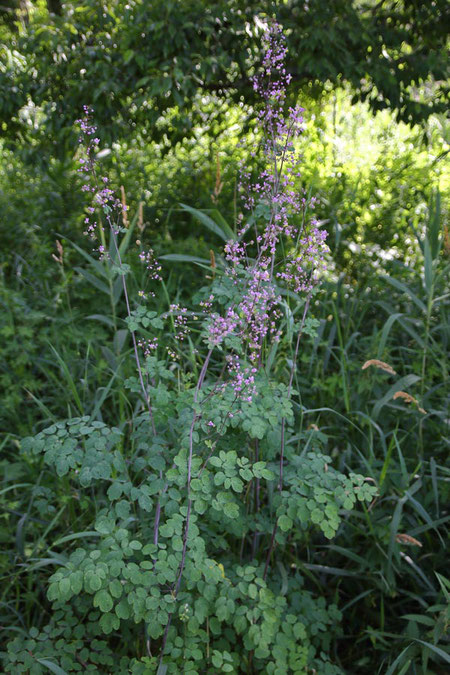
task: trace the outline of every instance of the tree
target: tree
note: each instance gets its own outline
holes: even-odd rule
[[[220,0],[212,4],[206,0],[155,0],[151,3],[140,0],[86,0],[82,2],[28,2],[27,22],[18,22],[1,50],[0,75],[0,121],[2,134],[13,143],[25,136],[53,143],[55,151],[73,142],[73,126],[83,104],[93,105],[101,132],[108,139],[137,126],[153,138],[158,138],[158,119],[170,109],[174,110],[170,132],[172,143],[189,134],[193,100],[199,92],[251,103],[256,99],[248,85],[248,71],[258,63],[262,22],[275,15],[288,33],[289,67],[297,84],[297,92],[304,85],[319,93],[327,82],[334,86],[350,82],[355,99],[367,100],[374,111],[387,107],[393,109],[400,120],[415,123],[425,121],[431,113],[444,110],[448,86],[446,78],[446,31],[447,5],[444,0],[380,0],[289,0],[282,2],[267,0]],[[11,17],[4,12],[5,22]]]

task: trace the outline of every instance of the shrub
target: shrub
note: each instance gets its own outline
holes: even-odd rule
[[[265,131],[265,167],[256,179],[249,167],[241,167],[241,188],[248,214],[235,232],[225,223],[220,224],[228,237],[223,256],[207,264],[212,282],[198,294],[198,309],[194,311],[172,303],[168,312],[158,313],[151,308],[154,285],[161,283],[161,268],[152,251],[140,246],[139,258],[147,270],[147,282],[132,299],[131,265],[123,260],[132,234],[120,201],[115,198],[106,178],[97,178],[95,159],[98,143],[89,115],[80,123],[86,150],[80,168],[93,199],[86,220],[86,232],[93,240],[117,296],[123,295],[138,374],[125,381],[135,413],[115,427],[90,415],[57,422],[22,443],[23,458],[28,464],[39,458],[55,477],[57,489],[70,492],[73,532],[53,544],[77,546],[53,557],[58,570],[50,577],[47,596],[53,607],[48,624],[8,643],[5,672],[115,672],[120,673],[315,672],[329,675],[342,672],[333,662],[329,643],[339,632],[340,613],[337,606],[309,590],[289,551],[314,536],[331,540],[357,503],[371,502],[377,490],[363,475],[336,470],[326,449],[327,435],[302,429],[296,384],[296,367],[303,339],[315,334],[316,322],[307,315],[322,274],[327,271],[325,235],[312,216],[314,200],[293,189],[299,170],[294,141],[302,128],[302,108],[283,110],[289,77],[284,68],[285,47],[280,27],[273,23],[266,34],[263,66],[252,82],[265,103],[257,121]],[[273,368],[277,351],[288,368]],[[76,530],[77,521],[86,523],[87,529]]]

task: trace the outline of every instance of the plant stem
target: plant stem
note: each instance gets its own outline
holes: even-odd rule
[[[151,423],[153,434],[156,435],[156,430],[152,408],[150,399],[144,383],[142,369],[139,356],[136,338],[134,330],[130,330],[132,338],[135,359],[137,367],[141,389],[143,393],[147,406]],[[115,231],[113,225],[109,216],[107,218],[114,244],[119,266],[122,270],[122,261]],[[125,274],[122,274],[122,281],[127,312],[127,316],[131,319],[131,311]]]
[[[311,292],[306,299],[305,306],[300,327],[298,332],[292,365],[290,375],[288,387],[288,397],[290,394],[297,360],[300,341],[302,335],[307,313],[309,308],[311,297]],[[279,475],[279,491],[282,492],[283,480],[283,468],[285,439],[285,424],[286,418],[283,416],[281,424],[281,443],[280,452]],[[278,525],[278,518],[277,517],[274,525],[264,570],[263,579],[265,580],[267,573],[271,556],[275,546],[275,537]]]
[[[172,593],[176,601],[179,590],[186,560],[187,544],[189,531],[192,500],[190,497],[192,469],[193,447],[193,434],[198,415],[194,409],[194,412],[189,434],[188,476],[186,485],[188,500],[183,540],[182,556],[175,586]],[[206,357],[201,370],[194,395],[194,405],[198,400],[198,395],[203,384],[212,353],[212,349],[210,349]],[[173,612],[169,615],[162,641],[159,664],[162,664],[168,633],[171,623]]]

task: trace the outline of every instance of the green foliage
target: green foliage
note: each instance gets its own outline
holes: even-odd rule
[[[110,431],[103,422],[94,421],[90,425],[90,418],[87,416],[82,418],[74,418],[66,423],[57,423],[46,429],[35,437],[24,439],[22,446],[24,452],[34,454],[44,453],[44,459],[45,463],[55,468],[57,474],[60,478],[71,472],[79,473],[79,480],[82,487],[87,487],[96,479],[110,480],[113,468],[118,469],[121,459],[120,455],[115,455],[111,450],[117,442],[120,432],[116,430]]]
[[[146,416],[140,419],[129,441],[137,450],[126,463],[117,447],[120,433],[86,417],[52,425],[36,436],[25,439],[21,446],[25,457],[43,454],[44,460],[61,478],[67,475],[83,504],[95,480],[99,507],[91,533],[80,533],[80,537],[96,535],[94,544],[74,549],[49,579],[48,598],[54,605],[54,618],[41,634],[34,628],[25,641],[18,638],[9,643],[6,672],[45,672],[39,667],[58,650],[58,665],[68,672],[80,671],[78,661],[97,672],[111,664],[112,647],[101,637],[120,632],[122,636],[144,631],[153,641],[161,637],[169,617],[176,609],[178,619],[171,624],[166,659],[170,672],[177,672],[191,662],[192,673],[212,666],[223,672],[240,672],[243,652],[235,650],[238,643],[253,658],[256,671],[275,672],[280,668],[303,674],[311,664],[324,674],[341,672],[325,664],[332,625],[341,617],[337,609],[303,589],[304,579],[298,574],[289,575],[288,587],[278,596],[261,575],[261,565],[241,565],[233,553],[233,540],[251,528],[253,519],[242,510],[238,497],[254,479],[270,483],[275,478],[264,461],[252,462],[232,449],[212,456],[206,469],[200,460],[193,463],[194,512],[188,538],[189,553],[184,590],[177,603],[166,587],[175,582],[183,548],[184,508],[182,491],[186,472],[186,452],[168,448],[162,437],[149,446]],[[324,506],[329,522],[315,516],[317,509],[299,517],[304,528],[318,522],[326,535],[333,536],[332,523],[339,523],[338,506],[350,509],[356,499],[371,500],[375,490],[364,491],[363,478],[352,475],[349,480],[336,471],[323,472],[325,462],[331,459],[312,452],[303,458],[281,498],[291,513],[295,491],[310,492],[319,509]],[[147,543],[154,502],[158,498],[163,516],[159,543]],[[132,662],[122,658],[119,672],[138,672]],[[88,626],[77,624],[76,616],[88,615]],[[173,467],[160,478],[163,468],[173,461]],[[227,447],[233,447],[233,438],[227,433]],[[269,514],[260,513],[260,520],[269,522]],[[143,672],[154,672],[150,661]],[[255,426],[257,409],[250,416]],[[334,483],[342,484],[342,495]],[[183,447],[183,426],[179,424]],[[280,517],[280,529],[287,530]],[[188,419],[181,410],[180,418]],[[248,417],[243,415],[243,428]]]
[[[41,666],[72,672],[80,670],[75,655],[82,651],[82,666],[100,668],[92,637],[107,637],[103,656],[106,667],[118,633],[138,642],[137,652],[143,654],[147,640],[157,643],[167,672],[199,672],[212,667],[228,673],[248,669],[275,673],[279,668],[305,674],[311,666],[321,673],[340,673],[329,657],[330,637],[340,616],[336,605],[304,588],[304,577],[296,571],[284,572],[282,589],[272,565],[288,546],[301,544],[316,526],[330,539],[335,535],[344,514],[357,500],[371,502],[377,490],[366,485],[363,476],[327,468],[331,458],[320,453],[318,446],[297,458],[286,452],[286,458],[293,459],[281,492],[274,495],[281,419],[286,442],[293,438],[296,422],[292,398],[298,392],[262,372],[255,376],[256,395],[236,401],[236,392],[230,387],[216,391],[216,385],[206,383],[201,391],[187,379],[182,387],[162,360],[148,355],[143,373],[150,378],[149,393],[156,432],[151,433],[148,413],[133,413],[121,430],[87,415],[58,422],[23,440],[21,448],[24,464],[43,461],[50,471],[55,490],[76,495],[78,504],[70,503],[72,521],[76,522],[87,509],[82,530],[73,528],[54,545],[82,540],[85,544],[56,557],[49,550],[49,558],[58,568],[48,579],[47,599],[53,606],[46,629],[12,641],[5,656],[6,672],[20,669],[41,672]],[[128,330],[135,336],[165,326],[158,314],[139,304],[128,316]],[[57,663],[48,659],[59,611],[75,632],[59,638],[52,648],[63,652]],[[220,303],[232,302],[236,291],[227,276],[219,276],[212,285]],[[101,265],[84,254],[99,275],[133,271],[127,263]],[[79,408],[83,405],[69,371],[55,351]],[[132,671],[136,653],[122,648],[120,664]],[[280,528],[275,540],[276,528],[268,552],[257,541],[261,536],[269,539],[274,517]],[[71,617],[88,617],[81,635]],[[230,345],[238,354],[243,352],[240,342],[230,337]],[[158,664],[150,659],[143,672],[155,672]],[[199,348],[208,328],[208,321],[196,338]],[[132,392],[137,391],[135,377],[126,381]],[[35,496],[51,500],[53,494],[44,490]],[[294,537],[288,537],[295,518],[299,522]],[[22,543],[21,556],[29,558]]]
[[[329,467],[332,460],[329,456],[313,453],[307,453],[306,457],[292,457],[289,468],[286,474],[286,483],[290,486],[290,490],[281,495],[281,503],[277,510],[281,531],[290,531],[296,525],[295,529],[298,533],[300,528],[306,528],[311,522],[319,526],[323,533],[328,539],[332,539],[337,533],[341,521],[340,512],[353,509],[357,500],[371,502],[377,492],[377,488],[364,482],[364,477],[360,475],[350,474],[348,478],[341,473]]]
[[[432,113],[445,111],[446,75],[445,2],[437,0],[433,4],[384,0],[376,4],[333,0],[326,3],[315,1],[306,6],[299,0],[292,0],[277,6],[265,0],[249,5],[241,0],[207,3],[203,1],[148,3],[120,0],[111,0],[100,7],[94,0],[81,3],[64,2],[57,13],[41,2],[28,6],[22,23],[17,22],[15,31],[7,28],[9,43],[3,47],[0,71],[1,115],[3,131],[10,138],[38,131],[42,142],[53,144],[55,154],[71,142],[73,121],[79,116],[80,102],[96,107],[101,127],[111,138],[136,125],[144,127],[154,140],[161,140],[167,132],[174,143],[190,135],[196,113],[192,103],[197,95],[216,93],[239,102],[242,96],[251,103],[253,94],[246,73],[257,61],[262,21],[274,13],[286,31],[291,58],[288,67],[298,85],[308,85],[320,91],[325,83],[349,82],[355,90],[355,99],[367,100],[374,111],[390,107],[402,121],[422,122]],[[170,126],[157,125],[168,110],[174,111]]]
[[[146,360],[157,425],[166,432],[152,440],[146,413],[127,414],[119,402],[124,388],[110,390],[107,406],[97,406],[97,416],[71,417],[25,439],[15,465],[9,462],[0,496],[7,507],[1,531],[5,543],[14,522],[15,541],[4,559],[7,566],[18,565],[6,588],[21,589],[21,634],[12,636],[3,657],[5,672],[110,672],[112,661],[117,672],[157,673],[156,655],[169,614],[173,613],[165,658],[171,671],[214,672],[304,672],[313,667],[319,673],[368,672],[375,661],[397,670],[417,660],[424,674],[436,671],[448,649],[447,601],[432,568],[445,574],[448,480],[442,438],[444,420],[441,383],[445,370],[444,294],[445,272],[441,236],[433,234],[436,221],[431,218],[427,242],[438,241],[421,274],[404,270],[393,285],[381,277],[371,294],[340,283],[322,291],[316,316],[318,335],[305,341],[296,388],[301,395],[301,407],[286,398],[285,384],[261,377],[258,396],[230,418],[227,396],[208,406],[208,388],[199,401],[205,417],[196,430],[191,492],[192,516],[184,581],[176,602],[169,590],[176,580],[182,554],[187,452],[194,392],[189,376],[190,349],[180,349],[178,366],[170,365],[161,351]],[[371,412],[396,381],[416,372],[424,376],[409,389],[428,414],[386,397],[376,422]],[[285,414],[288,425],[283,493],[276,491],[278,468],[274,462],[279,446],[279,419]],[[135,307],[132,327],[146,335],[151,323],[160,320],[161,313]],[[396,368],[397,377],[372,368],[360,372],[362,363],[370,357],[382,358]],[[289,351],[286,344],[279,345],[272,369],[282,379]],[[27,587],[27,578],[38,584],[47,615],[41,616]],[[273,559],[264,580],[265,558],[274,520],[278,521]],[[14,615],[6,594],[3,625],[14,624]],[[423,551],[413,544],[404,552],[403,532],[420,541]],[[113,329],[95,339],[110,342],[111,354],[115,353]],[[342,633],[357,635],[356,645],[343,647]],[[422,239],[416,256],[425,255],[434,248]],[[159,539],[154,544],[154,519],[160,506]],[[261,507],[256,513],[254,489],[259,482]],[[124,372],[133,397],[138,385]],[[330,659],[332,645],[339,645],[336,658]],[[379,308],[385,308],[387,319],[380,322]],[[147,656],[146,639],[150,638],[152,656]],[[347,382],[348,411],[342,394]],[[110,424],[101,420],[100,411],[111,418]],[[364,509],[348,515],[359,502]]]
[[[283,382],[260,377],[257,383],[259,395],[229,417],[231,401],[226,393],[213,402],[206,387],[197,402],[205,417],[196,430],[191,491],[192,511],[184,585],[176,602],[168,590],[176,581],[183,548],[187,459],[194,392],[188,370],[192,367],[190,348],[180,349],[178,365],[168,363],[162,350],[145,361],[157,425],[166,432],[150,441],[147,415],[123,407],[124,387],[113,388],[94,406],[88,401],[96,389],[81,391],[63,362],[55,361],[63,376],[73,414],[87,405],[96,413],[57,422],[23,441],[19,461],[5,463],[3,541],[15,521],[15,541],[3,560],[21,565],[7,584],[22,590],[22,634],[9,642],[5,665],[6,673],[49,670],[108,672],[112,657],[119,672],[157,672],[157,660],[145,655],[147,636],[158,647],[169,615],[173,612],[166,655],[167,665],[176,671],[192,662],[192,673],[209,667],[235,673],[240,668],[269,672],[281,663],[284,670],[339,672],[329,661],[331,644],[340,644],[336,598],[346,605],[344,629],[353,631],[371,656],[362,658],[360,647],[338,650],[340,667],[345,672],[362,672],[376,659],[395,670],[419,658],[424,675],[444,659],[448,640],[447,607],[432,570],[444,570],[449,477],[442,442],[445,417],[440,384],[446,376],[444,316],[446,312],[444,241],[439,231],[438,203],[429,217],[425,240],[419,237],[416,250],[417,272],[393,266],[390,278],[380,277],[370,292],[339,283],[321,292],[316,318],[310,321],[294,396],[301,395],[301,405],[292,405]],[[165,329],[166,314],[136,305],[127,327],[145,336]],[[120,364],[119,342],[106,308],[108,333],[95,333],[95,341],[110,342],[101,369]],[[283,491],[278,495],[276,457],[280,443],[279,420],[287,419],[286,460]],[[48,619],[36,615],[32,593],[24,589],[28,577],[47,589]],[[432,569],[426,555],[403,552],[403,532],[429,546],[436,539]],[[372,356],[389,362],[399,374],[395,377],[374,369],[361,373],[361,364]],[[391,398],[403,382],[427,414]],[[279,345],[271,369],[282,379],[290,349],[283,343]],[[264,579],[265,555],[275,519],[277,523],[274,558]],[[215,293],[227,303],[233,292],[220,273],[214,283]],[[139,383],[120,366],[117,377],[139,396]],[[127,636],[124,645],[137,644],[135,652],[115,648],[117,633]],[[106,280],[108,272],[86,257],[93,274]],[[359,515],[347,516],[357,503],[372,503]],[[160,508],[159,540],[154,544],[154,523]],[[261,503],[257,512],[254,491],[258,483]],[[395,634],[401,638],[401,650],[390,642]],[[6,603],[4,626],[13,616]],[[101,419],[100,410],[112,420],[110,426]],[[395,611],[386,612],[400,592]],[[286,320],[295,321],[295,306]],[[85,287],[98,294],[95,283]],[[388,318],[380,322],[380,308]]]
[[[431,74],[441,79],[442,18],[440,4],[378,3],[376,9],[353,3],[310,3],[308,17],[296,1],[278,7],[283,22],[293,28],[289,38],[298,82],[326,82],[303,92],[309,114],[308,141],[300,141],[306,162],[301,183],[318,191],[317,218],[328,221],[333,257],[328,281],[312,301],[313,315],[306,321],[292,392],[286,388],[293,356],[291,341],[303,308],[288,293],[282,319],[287,335],[270,353],[264,373],[257,378],[258,395],[235,410],[229,392],[216,397],[208,384],[195,399],[204,316],[195,304],[213,289],[224,306],[234,297],[216,248],[233,233],[239,214],[235,197],[235,143],[247,121],[248,108],[233,104],[253,101],[243,77],[258,58],[258,24],[254,22],[255,6],[227,2],[213,7],[197,1],[164,5],[145,3],[110,3],[103,17],[96,3],[34,3],[16,24],[12,13],[1,23],[3,110],[0,206],[5,226],[1,234],[1,359],[0,520],[0,617],[2,670],[8,673],[252,673],[440,675],[449,663],[449,592],[446,547],[449,521],[448,418],[448,234],[443,228],[448,190],[444,120],[434,115],[422,131],[395,123],[387,109],[372,119],[366,105],[348,103],[354,92],[375,110],[386,105],[404,118],[419,121],[441,106],[438,84],[423,84]],[[76,107],[95,98],[96,115],[112,147],[99,159],[116,184],[124,184],[133,216],[121,244],[125,265],[96,260],[82,240],[84,207],[73,159]],[[162,254],[164,285],[147,306],[136,302],[127,320],[122,283],[123,270],[133,294],[144,288],[135,245],[136,240]],[[142,364],[158,432],[154,437],[131,357],[131,331],[143,339],[158,336],[158,348]],[[183,302],[188,308],[192,331],[182,344],[172,340],[170,304]],[[286,419],[283,488],[279,491],[280,419]],[[186,494],[192,413],[200,415],[195,425],[190,493]],[[188,508],[190,521],[185,569],[176,595]],[[362,365],[371,358],[386,361],[397,374]],[[215,350],[211,370],[219,378],[223,356]],[[164,664],[157,657],[169,622]],[[56,238],[62,242],[61,263],[54,259]],[[136,42],[151,24],[152,40]],[[412,399],[393,398],[402,389]],[[335,89],[343,76],[351,85]],[[410,83],[422,81],[411,97]]]

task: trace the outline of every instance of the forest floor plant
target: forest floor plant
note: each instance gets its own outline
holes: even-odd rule
[[[311,215],[315,200],[298,192],[299,163],[294,141],[302,129],[302,108],[285,106],[290,75],[284,69],[286,50],[281,27],[273,22],[264,34],[264,58],[252,84],[264,103],[257,122],[264,130],[265,169],[255,178],[250,167],[242,167],[240,186],[246,212],[224,248],[224,256],[210,265],[211,283],[200,292],[197,313],[174,304],[161,316],[151,309],[153,290],[148,286],[138,289],[134,303],[127,280],[131,267],[123,261],[120,238],[130,240],[122,203],[115,197],[106,177],[98,179],[95,158],[99,143],[87,108],[81,124],[84,152],[80,168],[93,199],[86,220],[86,232],[121,282],[138,375],[125,382],[136,402],[134,415],[118,428],[105,425],[99,414],[60,421],[21,443],[25,458],[39,455],[74,496],[71,508],[74,523],[86,499],[95,497],[95,517],[89,530],[69,534],[64,543],[84,543],[53,558],[58,569],[50,578],[48,597],[53,606],[48,625],[9,642],[5,670],[10,673],[81,672],[130,673],[286,673],[331,675],[343,672],[330,652],[330,643],[339,632],[340,610],[309,590],[290,549],[316,529],[331,540],[357,502],[371,502],[378,489],[362,475],[335,470],[331,457],[323,452],[324,434],[312,434],[299,452],[295,439],[299,423],[293,402],[300,393],[294,387],[303,335],[314,335],[316,322],[307,314],[327,262],[326,234]],[[152,283],[161,283],[161,266],[139,240],[139,256]],[[272,367],[277,350],[284,349],[285,370],[277,374]],[[173,346],[159,344],[156,333],[172,328]],[[188,366],[180,374],[180,353]]]

